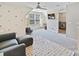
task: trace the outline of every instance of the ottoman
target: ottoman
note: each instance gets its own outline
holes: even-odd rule
[[[30,35],[27,35],[23,36],[16,38],[19,44],[24,43],[26,47],[27,47],[33,44],[33,37]]]

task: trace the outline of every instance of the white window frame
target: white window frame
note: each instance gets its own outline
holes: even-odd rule
[[[32,25],[31,22],[31,20],[34,21],[34,24],[33,25],[35,24],[40,24],[40,15],[39,14],[30,14],[29,17],[30,18],[30,24]],[[34,15],[31,17],[31,15]],[[38,21],[38,23],[37,22]],[[37,15],[38,15],[38,16]],[[39,17],[39,18],[38,18]],[[38,19],[38,20],[37,19]]]

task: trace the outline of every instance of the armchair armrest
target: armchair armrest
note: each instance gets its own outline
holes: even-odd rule
[[[17,40],[19,44],[24,43],[26,47],[27,47],[33,44],[33,37],[30,35],[24,35],[26,36],[17,37],[16,40]]]

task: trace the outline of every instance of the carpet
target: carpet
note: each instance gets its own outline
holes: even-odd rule
[[[33,36],[34,40],[32,48],[32,56],[73,56],[74,54],[74,52],[58,44],[47,39],[39,36],[35,36],[34,38]]]

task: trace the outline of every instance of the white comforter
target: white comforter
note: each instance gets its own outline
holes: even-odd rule
[[[65,35],[57,33],[51,30],[48,30],[41,29],[33,31],[32,35],[35,36],[40,36],[49,40],[63,46],[64,47],[69,48],[67,49],[75,50],[76,46],[75,40],[72,39],[65,36]],[[42,38],[42,40],[43,40],[43,39]]]

